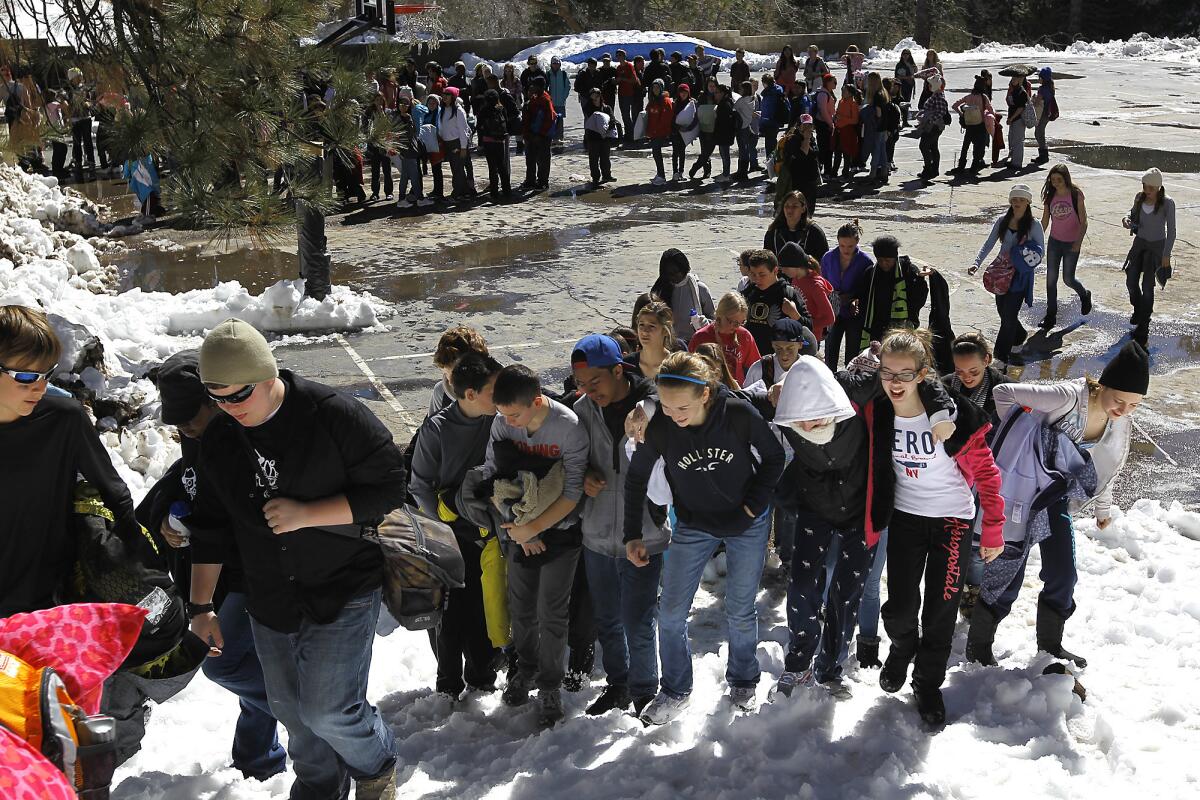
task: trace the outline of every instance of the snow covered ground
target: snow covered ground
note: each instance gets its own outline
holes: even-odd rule
[[[1118,797],[1134,789],[1167,797],[1191,796],[1199,779],[1200,699],[1193,688],[1200,675],[1200,597],[1190,582],[1200,565],[1200,515],[1146,501],[1138,504],[1101,532],[1089,520],[1078,524],[1079,610],[1068,624],[1066,644],[1091,662],[1078,676],[1087,689],[1087,702],[1078,700],[1070,676],[1041,675],[1049,657],[1035,654],[1033,627],[1038,580],[1032,577],[997,637],[998,668],[962,664],[966,625],[960,625],[945,691],[949,725],[936,737],[924,732],[907,690],[890,697],[877,688],[878,670],[849,671],[854,697],[839,704],[824,696],[795,696],[788,702],[766,704],[767,690],[783,668],[783,581],[769,573],[759,599],[763,705],[752,715],[733,714],[723,699],[725,652],[719,582],[701,587],[692,616],[697,678],[693,703],[684,718],[652,730],[617,712],[598,718],[583,717],[583,708],[602,687],[599,669],[594,689],[567,697],[568,719],[552,731],[538,732],[533,705],[515,712],[500,705],[498,695],[474,698],[454,710],[431,693],[436,668],[425,636],[401,631],[377,640],[369,694],[397,733],[403,798],[544,798],[665,800],[682,796],[730,800],[757,798],[900,798]],[[283,774],[266,783],[247,781],[227,767],[236,707],[233,697],[199,676],[185,692],[154,712],[143,751],[119,771],[114,800],[262,800],[285,797],[291,777]]]

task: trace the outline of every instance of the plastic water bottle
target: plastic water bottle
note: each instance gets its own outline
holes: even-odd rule
[[[190,502],[179,500],[171,504],[169,511],[168,524],[185,542],[182,546],[186,547],[190,545],[190,531],[183,520],[190,516],[191,511]]]

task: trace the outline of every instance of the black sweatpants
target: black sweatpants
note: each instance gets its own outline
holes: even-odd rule
[[[585,148],[588,155],[590,175],[593,183],[598,183],[603,179],[610,178],[612,174],[611,155],[611,148],[610,141],[606,138],[597,139],[593,138],[585,141]]]
[[[907,664],[915,660],[912,682],[914,690],[930,690],[940,688],[943,682],[951,649],[963,581],[970,554],[972,519],[922,517],[896,510],[890,523],[887,553],[887,576],[888,598],[880,613],[891,644],[888,662]]]
[[[507,154],[508,142],[504,141],[486,141],[482,143],[482,147],[488,167],[488,188],[493,194],[502,190],[505,195],[511,194],[510,175],[510,164]]]
[[[436,691],[458,695],[467,686],[480,687],[495,686],[496,672],[491,667],[494,651],[487,632],[483,601],[481,579],[480,549],[473,543],[459,538],[459,546],[463,553],[465,566],[464,588],[450,590],[446,611],[436,629],[430,631],[430,638],[438,661]]]
[[[919,147],[923,158],[925,171],[936,175],[940,170],[940,159],[939,140],[944,128],[937,127],[922,134],[919,141]]]
[[[815,126],[817,137],[817,146],[824,176],[827,180],[834,175],[833,164],[833,129],[830,125],[818,120]]]
[[[990,139],[985,125],[981,122],[979,125],[967,126],[964,131],[964,135],[958,163],[960,169],[965,168],[968,149],[972,150],[971,168],[982,167],[985,162],[988,143]]]
[[[569,650],[568,669],[590,672],[594,664],[594,644],[597,638],[597,629],[594,617],[592,598],[588,582],[584,558],[581,553],[577,560],[576,570],[570,598],[567,641]]]

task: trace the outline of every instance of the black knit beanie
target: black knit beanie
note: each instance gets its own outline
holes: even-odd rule
[[[1149,354],[1137,341],[1130,341],[1121,350],[1105,367],[1099,379],[1100,384],[1112,389],[1142,395],[1148,394],[1150,375]]]
[[[806,268],[809,266],[807,254],[799,244],[794,242],[788,242],[779,250],[778,257],[779,264],[781,268],[797,268],[802,267]]]

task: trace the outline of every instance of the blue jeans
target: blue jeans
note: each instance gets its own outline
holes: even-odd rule
[[[637,567],[624,557],[609,557],[594,552],[584,547],[583,556],[592,603],[593,616],[602,650],[602,660],[609,685],[626,685],[634,697],[653,696],[658,692],[659,677],[656,631],[658,588],[663,566],[663,554],[651,555],[647,567]]]
[[[864,587],[858,615],[859,633],[866,638],[877,638],[880,613],[880,595],[881,577],[886,561],[888,534],[888,529],[884,529],[876,546]]]
[[[381,602],[381,591],[377,589],[350,599],[333,622],[321,625],[304,619],[297,633],[280,633],[252,619],[254,637],[262,666],[272,713],[288,729],[288,750],[296,777],[290,796],[292,800],[340,800],[347,797],[351,779],[372,778],[396,767],[394,735],[372,704],[365,699],[375,629]]]
[[[1065,617],[1069,617],[1075,609],[1073,591],[1078,579],[1075,551],[1075,541],[1072,520],[1069,511],[1069,501],[1064,496],[1047,507],[1050,536],[1039,544],[1042,564],[1039,576],[1043,583],[1043,588],[1039,596],[1039,603],[1045,603]],[[1022,587],[1027,563],[1027,557],[1008,586],[991,608],[998,620],[1007,616]]]
[[[403,158],[401,162],[396,196],[400,199],[408,197],[418,200],[423,198],[422,176],[420,170],[419,160],[415,158]]]
[[[871,154],[872,158],[871,165],[871,172],[883,171],[885,175],[890,171],[890,167],[887,152],[888,133],[880,131],[875,133],[872,145]]]
[[[787,616],[790,633],[789,649],[785,658],[785,670],[800,673],[811,666],[818,683],[839,677],[854,631],[867,567],[872,555],[866,546],[862,529],[839,530],[813,515],[801,515],[796,524],[795,549],[791,564],[791,574],[787,592]],[[841,551],[830,559],[834,550]]]
[[[671,554],[664,567],[662,595],[660,601],[659,644],[662,667],[662,691],[674,697],[685,697],[691,693],[693,684],[690,642],[688,632],[688,616],[705,567],[720,543],[725,542],[728,569],[724,602],[729,638],[729,659],[725,679],[731,687],[751,687],[757,685],[761,673],[757,657],[758,623],[755,601],[764,565],[770,528],[770,507],[744,532],[738,536],[719,538],[697,528],[679,524],[673,533],[670,549]]]
[[[219,610],[221,632],[224,642],[221,656],[204,659],[202,670],[208,679],[238,696],[241,710],[236,724],[232,750],[233,766],[241,771],[244,776],[263,780],[286,769],[286,754],[277,737],[277,721],[270,711],[262,668],[255,647],[250,618],[245,607],[244,593],[230,592],[224,599]]]
[[[1057,293],[1059,273],[1061,265],[1063,283],[1075,291],[1081,300],[1087,292],[1086,288],[1076,277],[1076,268],[1081,254],[1073,251],[1074,244],[1060,241],[1052,237],[1047,237],[1046,260],[1047,271],[1046,280],[1047,313],[1054,314],[1057,309]]]
[[[758,169],[757,137],[748,125],[737,132],[738,156],[738,173],[747,173],[751,168]]]

